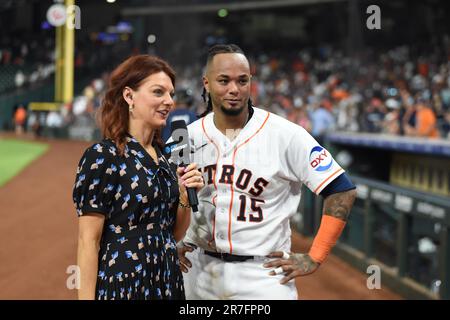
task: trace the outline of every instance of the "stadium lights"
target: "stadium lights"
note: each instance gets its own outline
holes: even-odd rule
[[[228,10],[223,8],[217,11],[219,12],[217,13],[219,17],[224,18],[228,15]]]
[[[150,34],[147,38],[148,43],[151,44],[155,43],[156,41],[156,36],[154,34]]]

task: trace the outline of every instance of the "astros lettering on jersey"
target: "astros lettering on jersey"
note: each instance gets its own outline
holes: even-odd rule
[[[241,255],[265,256],[271,252],[283,250],[291,251],[289,218],[297,212],[300,200],[302,183],[317,195],[332,181],[344,172],[327,150],[320,146],[310,134],[301,127],[281,117],[258,108],[254,108],[254,115],[240,132],[229,132],[225,135],[215,127],[212,112],[188,126],[189,135],[193,152],[193,160],[202,171],[206,186],[198,193],[199,203],[199,212],[193,214],[184,242],[194,244],[206,250]],[[228,138],[233,134],[237,136],[233,139]]]

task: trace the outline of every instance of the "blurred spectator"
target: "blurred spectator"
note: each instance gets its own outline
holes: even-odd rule
[[[84,88],[83,94],[88,100],[92,100],[95,96],[95,89],[92,84]]]
[[[27,127],[31,129],[33,133],[35,138],[37,138],[41,136],[42,126],[40,122],[40,119],[39,112],[35,111],[32,111],[29,116],[28,118]]]
[[[87,109],[88,101],[89,101],[88,97],[87,97],[83,95],[81,96],[76,96],[73,102],[73,109],[72,109],[75,116],[82,115]]]
[[[450,108],[444,115],[444,119],[445,121],[443,125],[442,126],[442,134],[443,138],[450,139]]]
[[[382,132],[382,125],[386,114],[386,110],[384,105],[382,101],[378,98],[372,98],[366,110],[365,123],[365,128],[368,132],[377,133]]]
[[[414,100],[411,96],[406,90],[402,89],[400,92],[403,108],[401,109],[400,116],[401,123],[400,132],[401,134],[408,135],[415,126],[416,124],[416,109],[414,104]]]
[[[287,119],[303,127],[306,131],[311,132],[312,128],[311,121],[306,110],[306,107],[302,105],[293,108],[293,109],[289,114]]]
[[[318,139],[316,140],[320,140],[326,133],[334,130],[335,124],[335,120],[331,112],[332,106],[330,100],[323,100],[316,108],[311,114],[312,130],[312,135]]]
[[[428,104],[428,102],[421,99],[416,103],[416,125],[405,133],[410,136],[426,137],[431,138],[435,138],[440,137],[437,128],[437,120],[435,115],[433,111]]]
[[[51,137],[58,137],[58,130],[62,127],[63,123],[63,121],[62,117],[60,113],[55,111],[50,111],[47,116],[46,121],[46,125],[49,130]]]
[[[19,105],[14,114],[15,130],[16,134],[18,135],[22,135],[24,132],[25,122],[26,124],[27,113],[25,108],[23,105]]]
[[[25,80],[25,76],[21,70],[20,70],[16,73],[15,78],[15,83],[16,87],[20,87],[24,84]]]
[[[383,128],[383,132],[386,133],[396,135],[400,133],[400,103],[394,99],[392,98],[391,98],[386,101],[386,106],[389,112],[385,115],[384,120],[382,124]]]

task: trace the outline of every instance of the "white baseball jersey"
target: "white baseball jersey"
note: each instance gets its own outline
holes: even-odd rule
[[[291,251],[289,218],[297,212],[300,200],[302,183],[317,195],[332,181],[344,171],[326,150],[317,143],[314,138],[301,127],[281,117],[258,108],[254,108],[254,114],[242,130],[231,140],[228,133],[224,135],[215,127],[212,112],[188,126],[190,140],[194,151],[193,162],[197,163],[203,174],[206,186],[198,193],[199,205],[199,212],[192,215],[191,223],[184,240],[207,250],[243,255],[265,256],[271,252],[283,250]]]

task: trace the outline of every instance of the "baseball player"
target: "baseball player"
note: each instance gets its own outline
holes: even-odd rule
[[[237,45],[216,45],[209,50],[203,83],[208,102],[208,108],[201,118],[188,126],[189,135],[193,149],[193,161],[197,163],[203,174],[205,186],[199,193],[199,213],[193,213],[190,226],[182,243],[179,243],[179,254],[184,276],[187,299],[298,299],[294,278],[312,273],[322,264],[339,237],[344,227],[355,197],[355,188],[344,171],[326,150],[321,146],[301,127],[267,111],[252,106],[250,95],[250,85],[251,77],[248,59]],[[323,214],[320,227],[309,252],[304,254],[291,252],[289,220],[297,211],[300,200],[302,183],[317,195],[324,197]]]

